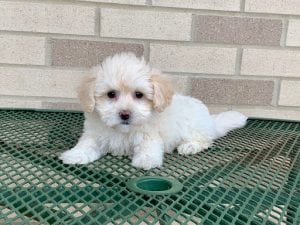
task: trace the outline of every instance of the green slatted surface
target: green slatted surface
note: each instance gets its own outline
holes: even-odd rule
[[[182,156],[175,153],[166,156],[164,166],[160,169],[145,171],[131,167],[129,158],[108,155],[91,164],[79,166],[64,165],[56,158],[59,153],[74,146],[82,130],[83,117],[81,113],[0,110],[0,224],[85,224],[206,224],[236,224],[240,225],[277,224],[300,224],[300,123],[262,120],[249,120],[246,127],[230,133],[225,137],[217,140],[211,148],[196,155]],[[183,184],[183,189],[177,193],[162,195],[145,195],[133,192],[125,185],[129,179],[143,176],[162,176],[176,179]]]

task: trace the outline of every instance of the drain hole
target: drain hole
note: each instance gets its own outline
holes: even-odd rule
[[[132,179],[130,179],[127,183],[127,187],[131,190],[138,193],[149,195],[158,195],[173,194],[178,192],[182,189],[183,185],[178,181],[174,179],[165,177],[155,176],[146,176],[144,177],[140,177]]]
[[[147,179],[141,180],[136,183],[137,187],[143,190],[150,191],[166,191],[172,188],[172,183],[166,180],[165,180],[158,178],[149,178]]]

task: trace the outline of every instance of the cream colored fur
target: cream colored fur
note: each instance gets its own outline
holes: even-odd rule
[[[143,60],[130,53],[122,53],[108,58],[100,65],[93,69],[91,75],[83,81],[79,93],[79,98],[85,111],[84,131],[79,141],[75,147],[61,154],[60,158],[66,164],[84,164],[95,161],[107,153],[115,155],[127,155],[132,157],[132,165],[139,168],[148,169],[162,166],[164,153],[171,153],[176,147],[179,154],[195,154],[209,147],[215,139],[225,135],[231,130],[245,125],[247,118],[238,112],[227,112],[216,115],[210,115],[206,106],[200,101],[194,98],[174,93],[166,75],[162,75],[160,71],[153,69]],[[125,121],[120,118],[121,111],[130,113],[130,119]],[[116,93],[116,98],[109,98],[108,93],[112,91]],[[143,93],[143,98],[136,98],[136,92]]]

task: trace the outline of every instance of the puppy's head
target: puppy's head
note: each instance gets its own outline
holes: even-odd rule
[[[91,112],[96,111],[99,115],[102,121],[108,126],[126,132],[130,131],[130,128],[142,125],[152,118],[153,112],[162,112],[171,102],[173,92],[169,81],[165,76],[151,69],[149,65],[142,59],[137,58],[134,54],[128,53],[122,53],[108,58],[99,66],[94,68],[93,76],[88,77],[82,82],[79,93],[79,97],[83,107],[86,112]]]

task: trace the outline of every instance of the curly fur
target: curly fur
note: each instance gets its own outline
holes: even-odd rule
[[[180,154],[194,154],[208,148],[215,139],[225,135],[231,130],[245,126],[247,117],[240,113],[231,111],[211,116],[206,106],[200,101],[194,98],[174,93],[166,75],[162,75],[160,71],[153,69],[143,60],[130,53],[122,53],[106,59],[103,63],[92,70],[91,75],[83,81],[79,93],[79,98],[85,111],[84,131],[79,141],[75,147],[63,153],[60,158],[66,164],[84,164],[95,161],[105,154],[110,153],[114,155],[128,155],[132,157],[132,165],[139,168],[148,169],[162,166],[164,153],[170,153],[176,148]],[[120,118],[120,112],[129,112],[130,119],[125,121]],[[117,94],[115,98],[108,98],[109,91],[113,91]],[[138,98],[134,95],[137,91],[143,94],[143,98]]]

